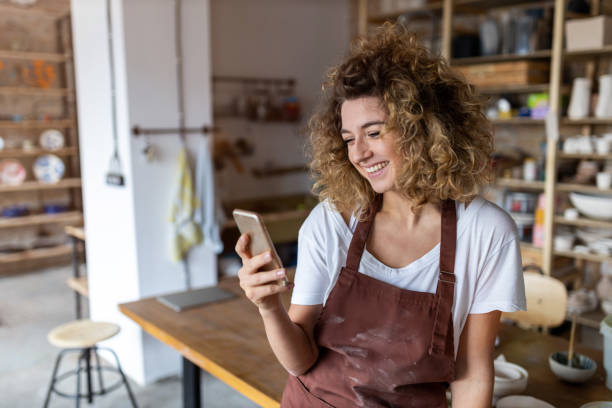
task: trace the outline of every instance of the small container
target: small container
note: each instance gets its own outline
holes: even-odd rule
[[[567,208],[564,212],[564,218],[566,218],[568,220],[574,220],[578,219],[579,215],[579,213],[577,209],[573,208]]]
[[[520,213],[510,213],[517,226],[519,240],[523,242],[532,242],[534,224],[535,218],[533,215]]]
[[[523,163],[523,179],[526,181],[535,181],[537,178],[537,163],[536,159],[532,158],[526,158]]]
[[[529,214],[533,216],[536,206],[537,200],[537,196],[533,194],[517,192],[512,192],[507,194],[505,203],[506,211],[514,213],[518,213]]]
[[[612,186],[612,173],[603,172],[599,172],[596,176],[596,183],[598,188],[603,190],[610,189]]]

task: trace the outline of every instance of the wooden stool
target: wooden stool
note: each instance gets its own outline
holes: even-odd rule
[[[44,404],[44,408],[48,406],[52,392],[64,397],[76,399],[76,408],[79,408],[81,398],[87,398],[88,403],[92,403],[94,396],[105,394],[114,390],[124,384],[126,388],[133,407],[137,408],[136,402],[119,362],[117,355],[111,349],[98,347],[97,343],[115,336],[120,330],[119,326],[113,323],[95,322],[88,320],[77,320],[59,326],[50,331],[48,335],[48,341],[53,345],[63,349],[58,355],[54,367],[50,384]],[[77,369],[66,372],[58,376],[59,365],[64,355],[73,352],[80,353],[77,365]],[[76,375],[76,394],[67,394],[55,388],[56,384],[72,375]],[[102,367],[97,350],[105,350],[112,354],[116,362],[116,367]],[[103,382],[102,371],[116,372],[120,375],[121,380],[110,386],[105,387]],[[81,371],[85,371],[87,384],[87,393],[81,393]],[[92,382],[92,368],[97,371],[99,389],[94,390]],[[92,367],[91,357],[92,352],[95,359],[95,367]]]

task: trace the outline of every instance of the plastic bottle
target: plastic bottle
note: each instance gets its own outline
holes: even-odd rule
[[[545,194],[541,193],[538,198],[538,203],[535,212],[535,220],[533,229],[533,233],[532,244],[536,247],[543,247],[545,239],[544,217],[545,211],[545,203],[546,199]]]

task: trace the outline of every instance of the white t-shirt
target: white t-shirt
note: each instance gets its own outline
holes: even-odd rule
[[[505,211],[481,197],[477,197],[466,207],[461,203],[457,203],[457,238],[455,268],[456,279],[453,312],[454,338],[456,354],[461,333],[468,314],[486,313],[495,310],[510,312],[526,309],[526,303],[519,242],[515,223]],[[321,202],[314,208],[300,229],[298,241],[298,258],[292,300],[292,304],[307,305],[324,304],[346,262],[348,250],[358,220],[352,216],[348,227],[340,214],[327,202]],[[401,288],[421,292],[435,293],[439,271],[440,243],[422,257],[401,268],[391,268],[381,262],[365,249],[359,267],[359,272]]]

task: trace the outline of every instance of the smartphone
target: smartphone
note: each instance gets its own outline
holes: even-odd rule
[[[282,263],[273,244],[266,227],[259,214],[249,211],[238,209],[233,209],[233,217],[241,234],[249,234],[249,250],[252,257],[266,251],[271,251],[272,256],[272,260],[259,270],[266,271],[282,268]],[[284,286],[289,284],[289,278],[285,277],[278,282]]]

